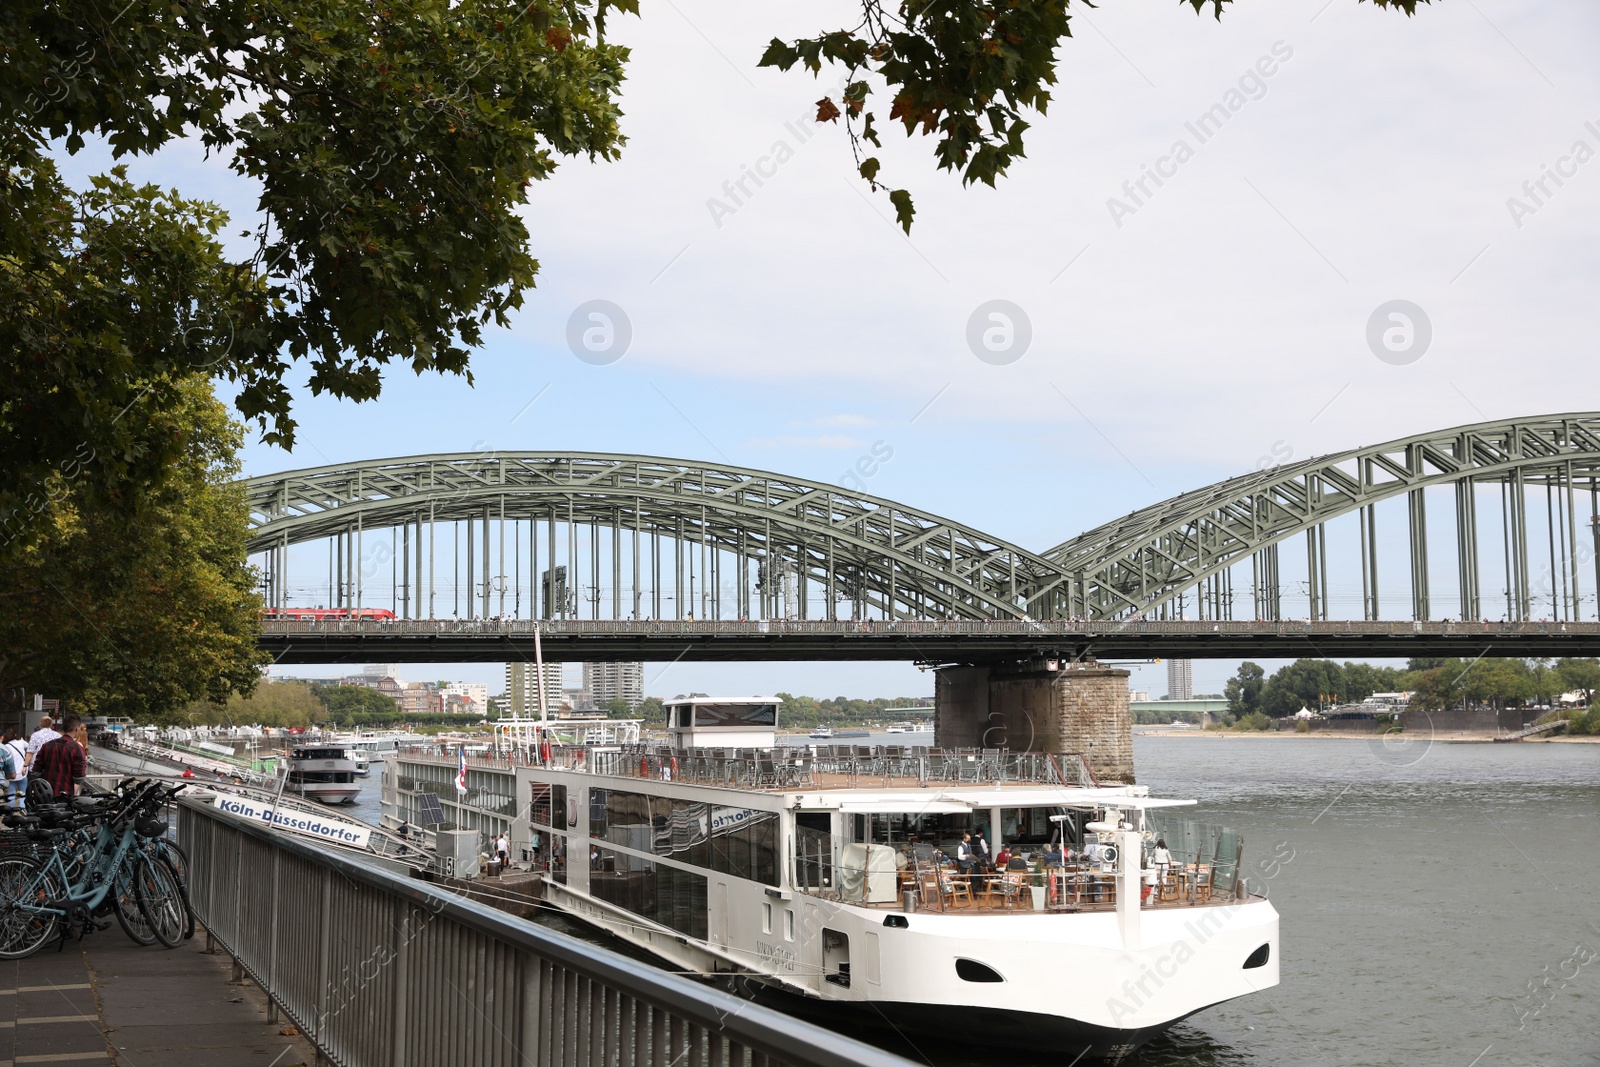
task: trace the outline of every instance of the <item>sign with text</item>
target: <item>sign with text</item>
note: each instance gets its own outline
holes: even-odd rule
[[[219,795],[216,804],[217,809],[268,826],[351,847],[364,848],[369,844],[371,828],[293,810],[275,810],[272,806],[237,796]]]

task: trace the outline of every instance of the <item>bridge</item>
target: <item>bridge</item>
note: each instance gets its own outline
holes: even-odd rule
[[[989,720],[1021,678],[1051,675],[1062,692],[1065,666],[1089,689],[1120,684],[1111,670],[1089,684],[1084,665],[1116,657],[1596,655],[1600,646],[1600,411],[1470,424],[1253,472],[1154,504],[1038,552],[936,514],[831,484],[739,467],[645,456],[574,452],[500,452],[417,456],[291,471],[244,482],[267,607],[386,608],[394,621],[268,621],[261,642],[284,663],[378,660],[496,661],[530,658],[535,621],[553,659],[899,659],[942,665],[940,705]]]
[[[1470,619],[1600,621],[1595,593],[1600,586],[1600,412],[1473,424],[1255,472],[1152,505],[1037,553],[950,519],[834,485],[732,466],[613,454],[506,452],[430,455],[291,471],[245,481],[253,529],[249,549],[262,565],[268,606],[383,606],[402,619],[917,621],[1367,621]],[[1303,560],[1285,550],[1303,541]]]

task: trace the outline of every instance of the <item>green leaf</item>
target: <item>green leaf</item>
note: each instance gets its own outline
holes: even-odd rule
[[[880,168],[880,161],[875,157],[870,157],[861,162],[859,169],[861,177],[873,183]]]
[[[760,67],[775,67],[781,70],[789,70],[799,58],[799,53],[792,47],[780,39],[774,37],[756,65]]]
[[[900,189],[890,192],[890,200],[896,210],[896,219],[908,236],[915,212],[909,190]]]

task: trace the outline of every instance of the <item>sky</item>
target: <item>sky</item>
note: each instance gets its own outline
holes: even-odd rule
[[[1600,6],[1477,0],[1424,7],[1414,19],[1352,0],[1241,1],[1219,22],[1171,0],[1138,0],[1075,12],[1048,115],[1031,117],[1027,154],[995,188],[969,187],[934,166],[931,139],[886,135],[883,176],[914,193],[919,214],[909,239],[854,174],[844,131],[810,118],[838,77],[756,69],[764,44],[849,22],[850,5],[669,0],[611,28],[633,51],[622,101],[628,145],[617,163],[570,162],[533,190],[525,213],[542,272],[525,308],[472,359],[476,382],[391,371],[379,402],[357,405],[298,393],[295,451],[251,443],[243,457],[248,475],[368,458],[489,448],[616,451],[731,463],[838,483],[860,456],[889,450],[865,490],[952,518],[1038,551],[1136,507],[1263,466],[1485,419],[1596,408],[1594,291],[1600,278],[1600,69],[1592,63]],[[685,664],[647,668],[647,693],[735,691],[883,696],[931,694],[933,678],[908,664]],[[135,174],[216,198],[241,221],[253,214],[253,190],[191,144],[137,164]],[[621,309],[631,335],[622,357],[605,364],[575,355],[568,322],[597,299]],[[1220,692],[1234,662],[1197,662],[1196,691]],[[498,682],[498,669],[428,665],[415,674]],[[1134,664],[1133,688],[1165,692],[1164,667]],[[87,172],[105,164],[93,147],[72,163]]]

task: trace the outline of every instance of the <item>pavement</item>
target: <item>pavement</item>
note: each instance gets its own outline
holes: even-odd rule
[[[117,1067],[312,1067],[316,1051],[286,1018],[267,1024],[267,998],[252,982],[231,983],[231,959],[225,954],[206,955],[204,931],[172,951],[159,946],[141,947],[129,940],[113,922],[111,928],[68,943],[59,953],[53,945],[22,961],[0,961],[0,1065],[113,1065]]]

